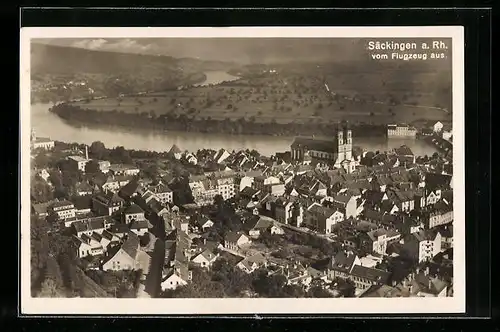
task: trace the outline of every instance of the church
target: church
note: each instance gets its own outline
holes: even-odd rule
[[[55,146],[55,142],[49,138],[39,137],[36,136],[34,129],[32,129],[31,132],[31,149],[41,149],[50,150],[54,148]]]
[[[322,139],[311,137],[296,137],[291,146],[291,159],[294,161],[303,161],[304,157],[309,156],[312,158],[322,162],[333,163],[336,168],[342,167],[349,173],[355,170],[356,163],[353,155],[352,132],[349,128],[341,128],[337,133],[334,139]]]

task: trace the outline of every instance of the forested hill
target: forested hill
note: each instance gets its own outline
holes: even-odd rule
[[[162,56],[89,50],[81,48],[65,47],[35,43],[31,43],[31,70],[32,74],[65,74],[90,73],[114,75],[139,74],[143,75],[173,72],[181,70],[193,71],[220,70],[229,69],[233,64],[216,61],[204,61],[186,58],[178,59],[168,56]]]

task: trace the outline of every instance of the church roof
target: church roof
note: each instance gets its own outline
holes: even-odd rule
[[[296,137],[292,144],[292,148],[300,148],[308,150],[312,150],[324,152],[329,153],[337,153],[338,149],[337,140],[335,139],[330,140],[324,139],[301,137]]]

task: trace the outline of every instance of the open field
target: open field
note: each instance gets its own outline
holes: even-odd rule
[[[419,81],[432,82],[427,86],[401,80],[392,79],[381,80],[377,72],[358,75],[348,74],[333,76],[306,76],[286,74],[278,75],[266,75],[225,83],[220,85],[197,87],[174,91],[159,92],[147,95],[103,99],[78,102],[73,104],[81,107],[106,112],[112,111],[128,113],[163,115],[185,115],[189,118],[200,119],[228,120],[235,121],[242,118],[260,123],[267,123],[274,120],[278,123],[325,123],[346,120],[354,122],[371,122],[377,124],[396,122],[412,122],[419,119],[436,120],[445,120],[450,117],[447,91],[440,92],[438,79],[433,79],[432,73],[420,73]]]

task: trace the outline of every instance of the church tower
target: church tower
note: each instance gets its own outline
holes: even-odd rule
[[[31,140],[32,142],[36,141],[36,134],[34,129],[31,129]]]
[[[350,160],[352,159],[352,133],[351,129],[347,129],[346,131],[347,139],[346,137],[345,150],[345,159]]]
[[[339,131],[338,129],[337,136],[338,152],[337,163],[341,163],[345,158],[345,150],[344,133],[342,129],[340,129]]]

